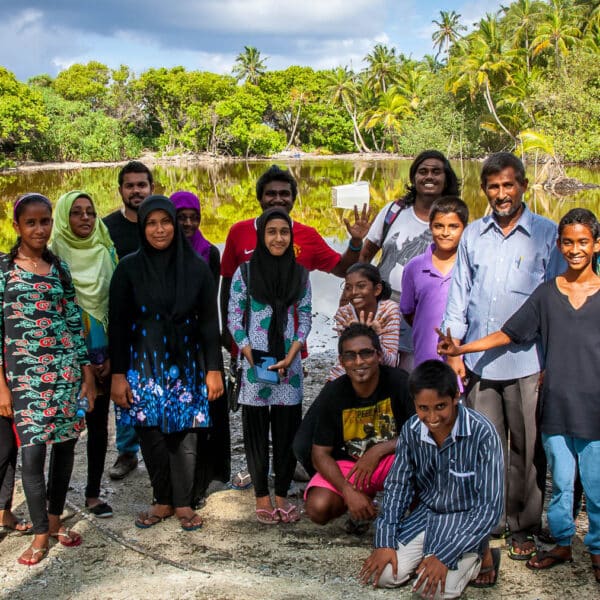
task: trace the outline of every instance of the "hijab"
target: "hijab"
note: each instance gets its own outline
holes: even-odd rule
[[[174,205],[177,211],[181,209],[193,209],[201,216],[201,210],[199,198],[193,193],[186,191],[178,191],[171,195],[170,198]],[[209,255],[211,244],[203,235],[199,228],[188,240],[194,249],[205,261],[208,265],[209,259]]]
[[[269,353],[278,360],[282,360],[286,354],[284,338],[284,333],[287,325],[288,307],[298,301],[305,289],[308,276],[307,270],[296,262],[293,247],[292,221],[287,212],[281,207],[274,207],[263,212],[257,220],[257,241],[256,248],[250,260],[249,279],[249,290],[251,297],[261,303],[270,305],[272,309],[272,315],[268,331]],[[282,219],[287,222],[290,228],[290,244],[282,256],[274,256],[270,253],[265,244],[265,233],[268,222],[274,219]]]
[[[115,249],[106,226],[100,218],[96,218],[92,232],[85,238],[78,237],[72,231],[69,220],[69,213],[74,202],[80,197],[86,197],[94,205],[91,195],[82,190],[73,190],[60,197],[54,210],[54,221],[50,246],[53,252],[68,264],[75,289],[78,303],[81,308],[101,323],[106,330],[108,323],[108,308],[110,283],[117,261]]]

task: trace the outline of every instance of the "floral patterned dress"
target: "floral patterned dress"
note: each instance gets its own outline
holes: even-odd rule
[[[63,286],[56,268],[52,266],[48,275],[34,274],[10,263],[6,254],[0,259],[0,297],[3,301],[0,316],[0,328],[3,339],[3,351],[0,359],[13,400],[14,420],[18,437],[22,446],[57,443],[78,437],[85,426],[84,420],[75,417],[81,384],[81,365],[89,364],[79,309],[76,303],[73,285]],[[68,266],[62,262],[63,269],[68,273]]]
[[[272,307],[250,298],[249,323],[246,329],[243,324],[248,298],[247,289],[239,267],[235,273],[232,280],[228,314],[229,315],[228,326],[235,342],[240,349],[250,343],[251,349],[268,351],[268,331],[272,313]],[[285,377],[277,384],[260,383],[256,379],[255,374],[246,359],[242,356],[243,373],[239,403],[252,406],[295,405],[302,403],[303,391],[303,376],[300,352],[294,359]],[[311,329],[312,313],[310,280],[307,278],[307,284],[302,296],[296,305],[288,307],[288,316],[285,334],[285,351],[288,351],[293,341],[305,342]],[[297,312],[298,326],[294,327],[294,312]]]

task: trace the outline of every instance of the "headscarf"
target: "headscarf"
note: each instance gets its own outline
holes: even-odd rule
[[[273,312],[268,331],[269,353],[278,360],[282,360],[286,356],[284,337],[288,317],[287,308],[299,300],[306,286],[308,274],[305,268],[297,263],[294,255],[293,244],[292,222],[287,212],[282,207],[274,207],[263,212],[257,220],[257,242],[255,250],[250,261],[249,280],[249,289],[251,297],[260,302],[271,306]],[[291,235],[290,244],[282,256],[274,256],[270,253],[265,244],[265,232],[267,223],[274,219],[283,219],[289,224]]]
[[[78,237],[72,231],[69,220],[69,213],[74,202],[80,197],[86,197],[93,203],[91,195],[84,191],[74,189],[60,197],[56,205],[50,246],[54,253],[68,264],[75,289],[78,302],[81,308],[101,323],[106,330],[108,323],[108,307],[110,282],[117,262],[115,248],[106,226],[100,218],[96,218],[94,226],[89,236],[85,238]]]
[[[170,199],[173,203],[177,211],[181,209],[191,209],[197,211],[201,216],[201,210],[199,198],[193,193],[186,191],[178,191],[171,195]],[[208,265],[209,259],[209,255],[211,244],[203,235],[199,228],[188,241],[194,249],[205,261]]]

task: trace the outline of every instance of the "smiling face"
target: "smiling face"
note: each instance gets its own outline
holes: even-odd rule
[[[375,348],[370,338],[362,335],[346,340],[343,344],[342,351],[339,357],[340,363],[344,368],[353,385],[360,387],[372,381],[378,377],[380,354]]]
[[[119,189],[122,200],[125,206],[133,211],[137,211],[142,201],[153,193],[154,185],[150,183],[148,174],[144,172],[130,172],[123,175],[123,182]]]
[[[163,250],[169,247],[173,240],[174,236],[175,227],[170,215],[165,210],[159,209],[150,212],[145,223],[144,232],[146,239],[152,248],[159,250]]]
[[[447,396],[440,396],[436,390],[432,389],[422,389],[416,395],[414,400],[417,417],[426,425],[435,441],[439,444],[445,440],[452,430],[458,414],[458,397],[454,398]]]
[[[486,182],[481,187],[486,195],[490,206],[496,216],[505,221],[517,216],[522,206],[522,199],[524,194],[527,189],[528,183],[526,179],[521,184],[517,179],[515,171],[513,167],[508,167],[497,173],[488,175]]]
[[[43,251],[47,244],[51,234],[53,221],[51,211],[45,203],[32,201],[23,207],[16,221],[13,222],[13,226],[17,234],[20,238],[20,246],[25,256],[39,256]]]
[[[270,254],[277,257],[281,256],[285,253],[291,242],[291,231],[288,222],[281,218],[275,218],[268,221],[265,228],[265,245]]]
[[[346,275],[343,290],[345,299],[352,304],[357,314],[361,311],[376,313],[377,308],[377,297],[382,293],[382,284],[376,285],[362,273],[359,270]]]
[[[69,225],[74,235],[81,238],[86,238],[92,234],[96,221],[97,216],[92,201],[85,196],[81,196],[72,203],[69,213]]]
[[[464,229],[464,225],[459,217],[456,213],[445,213],[438,212],[434,216],[430,224],[430,228],[435,246],[439,249],[446,252],[450,252],[456,249],[458,245]]]
[[[193,209],[186,208],[177,210],[177,220],[186,238],[191,238],[198,229],[201,221],[201,217],[199,212]]]
[[[446,183],[446,179],[444,169],[444,164],[441,160],[433,158],[428,158],[418,165],[414,178],[414,185],[417,197],[423,199],[430,201],[434,200],[442,195]]]
[[[573,224],[565,225],[557,242],[557,246],[565,259],[571,271],[582,271],[586,268],[591,265],[594,254],[600,251],[600,240],[595,240],[589,226],[577,223]]]
[[[275,207],[283,207],[288,213],[292,210],[294,202],[291,184],[287,182],[277,180],[266,184],[264,188],[260,202],[261,207],[263,211]]]

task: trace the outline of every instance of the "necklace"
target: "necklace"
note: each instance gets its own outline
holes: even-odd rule
[[[33,265],[34,269],[37,269],[39,264],[34,258],[23,255],[19,248],[18,254],[17,252],[17,257],[22,260],[28,261]]]

